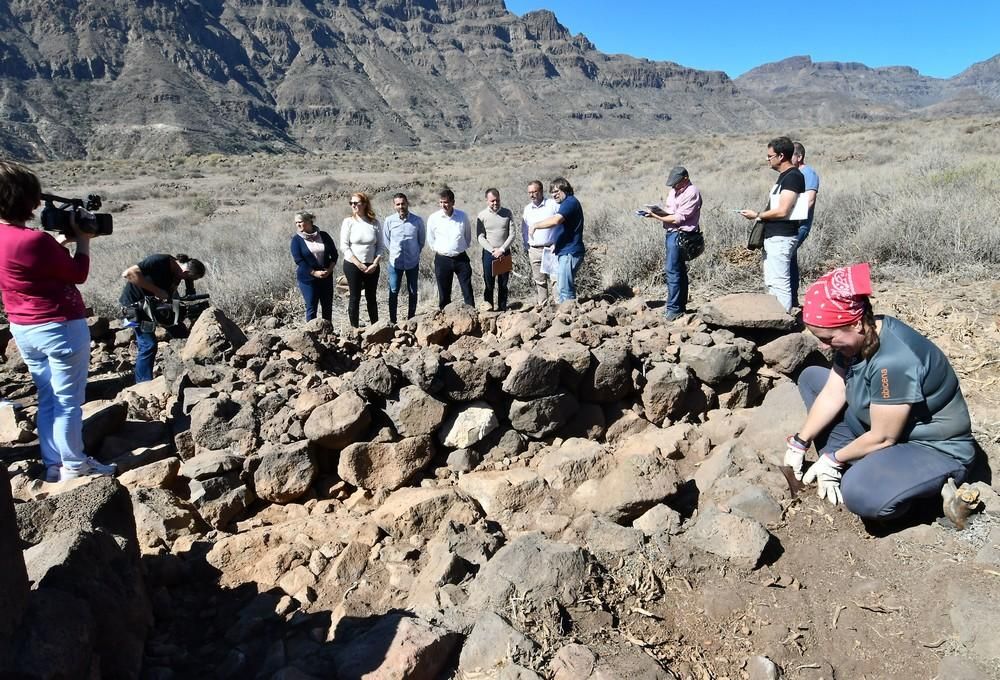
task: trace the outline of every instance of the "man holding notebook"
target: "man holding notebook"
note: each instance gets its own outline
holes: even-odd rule
[[[702,197],[697,187],[691,183],[688,172],[683,166],[676,166],[670,170],[666,183],[671,189],[665,210],[656,206],[651,206],[649,211],[643,211],[646,217],[659,220],[665,230],[665,255],[664,268],[667,287],[667,297],[665,314],[667,321],[673,321],[685,314],[688,295],[688,281],[687,256],[681,244],[681,233],[699,233],[700,214],[702,203]]]
[[[486,191],[487,208],[478,213],[476,224],[477,239],[482,248],[482,258],[484,285],[484,300],[490,309],[494,309],[494,288],[497,292],[497,303],[495,309],[502,311],[507,310],[508,290],[511,267],[510,247],[516,234],[512,229],[513,217],[511,210],[500,205],[500,191],[494,187]]]
[[[794,151],[793,143],[787,136],[771,140],[767,147],[767,161],[771,169],[778,173],[778,177],[769,195],[767,209],[760,211],[745,209],[739,213],[749,220],[760,220],[764,227],[764,259],[763,266],[764,282],[768,293],[774,295],[787,312],[791,312],[794,302],[792,295],[791,262],[795,258],[800,221],[808,216],[808,202],[798,200],[805,191],[805,179],[792,160]]]

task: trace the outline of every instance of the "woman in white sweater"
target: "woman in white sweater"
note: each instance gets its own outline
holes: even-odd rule
[[[380,271],[379,263],[384,249],[382,226],[376,217],[367,193],[359,192],[351,195],[350,202],[353,215],[343,220],[341,228],[341,249],[344,259],[344,272],[349,288],[348,316],[352,327],[359,327],[359,311],[361,291],[364,290],[370,322],[374,324],[378,321],[378,311],[376,294]]]

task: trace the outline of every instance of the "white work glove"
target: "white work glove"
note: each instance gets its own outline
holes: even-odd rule
[[[793,472],[796,479],[802,480],[803,476],[803,465],[805,453],[808,447],[801,444],[795,440],[794,435],[789,435],[786,439],[786,451],[784,455],[784,465],[790,467]]]
[[[832,454],[824,454],[806,471],[802,479],[804,483],[809,484],[816,482],[818,486],[817,495],[834,505],[843,504],[843,499],[840,486],[841,482],[843,466],[835,461]]]

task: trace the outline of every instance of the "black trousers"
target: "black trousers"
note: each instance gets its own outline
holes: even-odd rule
[[[493,307],[494,289],[497,288],[497,305],[496,309],[504,312],[507,308],[510,272],[505,273],[498,276],[492,275],[492,265],[496,258],[494,258],[491,251],[484,249],[482,253],[484,288],[484,300]],[[504,254],[509,255],[511,251],[507,250]]]
[[[474,306],[474,299],[471,281],[472,275],[471,261],[465,252],[453,257],[446,256],[435,253],[434,268],[439,300],[439,309],[442,309],[451,302],[451,295],[453,280],[453,276],[457,276],[465,305]]]
[[[350,261],[344,261],[344,272],[348,282],[349,291],[348,314],[351,326],[355,328],[359,327],[359,317],[360,297],[363,288],[366,300],[369,319],[372,324],[378,322],[377,287],[380,272],[380,268],[376,268],[374,272],[364,273]]]

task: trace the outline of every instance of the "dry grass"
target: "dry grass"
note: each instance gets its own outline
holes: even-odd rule
[[[295,210],[308,209],[317,214],[317,223],[336,237],[351,191],[369,191],[380,216],[390,212],[392,193],[406,191],[414,211],[424,216],[436,209],[435,188],[446,183],[456,191],[459,206],[474,216],[485,204],[482,193],[489,186],[500,187],[504,203],[519,213],[528,180],[564,174],[573,184],[587,216],[585,239],[589,247],[582,284],[586,293],[634,287],[662,296],[662,232],[655,223],[631,216],[638,205],[664,200],[664,175],[672,164],[685,164],[704,196],[703,223],[708,249],[692,266],[692,288],[702,294],[728,290],[757,290],[760,286],[759,263],[742,249],[747,223],[732,210],[760,207],[775,176],[765,165],[765,137],[710,135],[706,137],[493,146],[428,155],[413,151],[387,151],[376,156],[344,152],[306,156],[192,157],[138,164],[122,161],[56,163],[36,166],[46,189],[67,196],[98,190],[115,216],[116,235],[94,242],[93,273],[84,288],[85,298],[100,311],[111,312],[120,289],[120,271],[152,252],[186,252],[207,262],[210,273],[202,286],[221,307],[242,320],[300,305],[288,249]],[[992,279],[1000,259],[1000,136],[987,120],[965,119],[780,131],[803,141],[822,180],[814,232],[800,253],[803,276],[808,280],[837,264],[869,259],[880,277],[937,275]],[[422,307],[436,302],[429,254],[425,254],[421,282]],[[531,296],[524,263],[519,260],[521,277],[513,278],[513,300]],[[477,296],[481,293],[479,248],[472,255]]]

